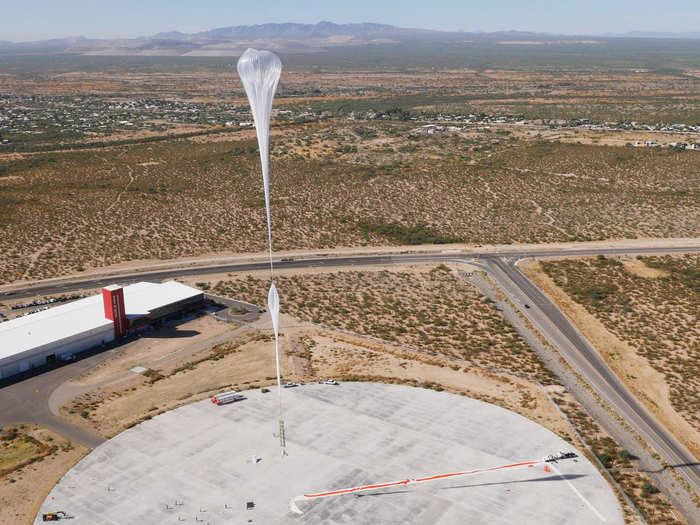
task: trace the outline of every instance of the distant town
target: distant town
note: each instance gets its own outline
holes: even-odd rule
[[[78,97],[0,94],[0,145],[10,145],[16,136],[32,136],[65,142],[135,131],[158,133],[185,126],[205,127],[245,128],[254,126],[247,106],[222,103],[209,103],[151,98],[115,101],[92,95]],[[629,145],[635,147],[668,147],[680,150],[700,150],[700,126],[679,123],[651,124],[635,122],[599,122],[587,119],[541,119],[529,120],[521,115],[498,115],[482,113],[450,113],[394,111],[368,111],[337,114],[327,111],[315,111],[309,108],[277,109],[273,111],[273,121],[280,123],[320,122],[338,118],[358,121],[395,120],[427,123],[413,131],[427,134],[465,130],[470,125],[536,125],[554,129],[564,128],[597,131],[628,131],[697,134],[697,140],[687,142],[655,140],[634,140]]]

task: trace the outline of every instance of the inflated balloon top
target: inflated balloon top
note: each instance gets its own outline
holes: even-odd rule
[[[282,67],[280,59],[275,54],[268,51],[249,48],[241,56],[237,64],[237,69],[249,100],[256,128],[256,132],[259,144],[266,203],[269,224],[269,128],[272,104],[280,76]]]
[[[251,103],[255,100],[267,100],[267,107],[271,107],[272,101],[281,73],[281,61],[274,53],[264,50],[259,50],[248,48],[241,56],[237,64],[237,69]],[[252,111],[256,114],[255,106]],[[269,94],[269,99],[264,98]]]

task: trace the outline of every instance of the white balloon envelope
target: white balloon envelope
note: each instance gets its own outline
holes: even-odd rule
[[[273,278],[272,246],[270,200],[269,149],[269,132],[272,103],[281,72],[281,61],[276,55],[268,51],[261,51],[249,48],[241,56],[237,64],[237,69],[249,101],[255,124],[260,153],[266,211],[271,279],[271,284],[268,295],[268,309],[270,313],[274,332],[277,381],[279,397],[280,421],[280,443],[284,454],[286,454],[286,445],[281,396],[281,379],[279,353],[279,319],[280,305],[279,296]]]
[[[268,238],[271,250],[270,184],[269,169],[269,130],[272,104],[282,69],[280,58],[268,51],[249,48],[241,56],[237,64],[237,69],[249,100],[255,124],[260,153],[266,209],[268,230]]]

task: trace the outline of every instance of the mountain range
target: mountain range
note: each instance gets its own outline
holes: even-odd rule
[[[15,42],[0,41],[0,55],[63,54],[92,55],[173,56],[237,56],[248,47],[263,47],[283,53],[303,53],[322,52],[331,47],[416,41],[455,42],[467,40],[494,41],[499,42],[590,43],[590,37],[570,36],[517,31],[491,32],[454,32],[398,27],[392,25],[371,23],[340,24],[324,21],[316,24],[276,23],[257,25],[224,27],[190,34],[177,31],[163,32],[147,37],[116,39],[93,39],[81,37],[73,37],[31,42]],[[617,37],[648,38],[700,38],[700,33],[645,33],[638,32],[622,35],[605,35],[604,38]]]

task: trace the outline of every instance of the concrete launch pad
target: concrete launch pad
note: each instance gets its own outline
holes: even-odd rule
[[[546,472],[542,466],[494,471],[473,476],[298,502],[302,515],[290,511],[290,499],[305,494],[532,460],[573,447],[550,431],[510,411],[468,398],[426,389],[371,383],[342,383],[338,386],[313,384],[283,390],[289,457],[281,457],[278,437],[278,400],[276,388],[265,394],[258,390],[243,392],[248,399],[219,407],[206,400],[165,413],[126,431],[95,449],[62,478],[46,499],[35,523],[41,523],[41,512],[62,510],[74,515],[73,524],[170,524],[187,523],[232,524],[256,523],[439,524],[474,523],[505,524],[624,524],[617,498],[605,480],[585,457],[562,461]]]

